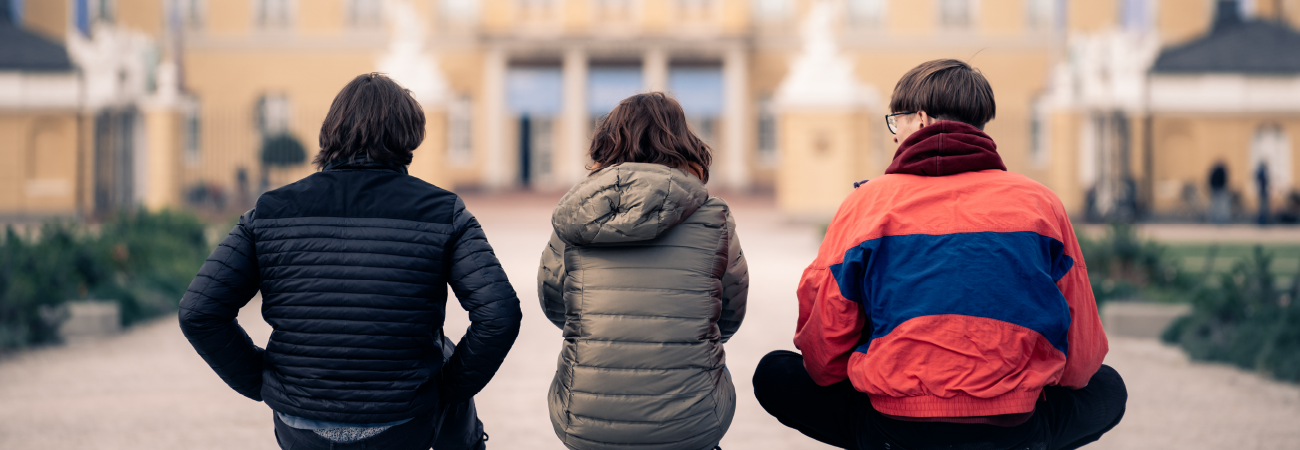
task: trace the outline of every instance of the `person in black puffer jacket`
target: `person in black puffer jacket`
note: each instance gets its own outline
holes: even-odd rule
[[[180,325],[189,342],[231,388],[274,409],[276,437],[282,448],[307,449],[319,448],[452,449],[484,448],[485,434],[471,401],[499,368],[519,332],[521,314],[518,299],[477,221],[458,196],[406,174],[414,150],[424,138],[425,116],[410,92],[381,74],[364,74],[353,80],[336,97],[321,129],[321,151],[314,162],[323,170],[287,186],[263,194],[206,261],[180,302]],[[236,321],[238,311],[261,291],[263,317],[274,330],[265,350],[256,346]],[[472,321],[464,337],[455,346],[441,333],[449,285]]]

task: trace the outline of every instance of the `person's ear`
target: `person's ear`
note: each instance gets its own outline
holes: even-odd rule
[[[924,111],[917,111],[917,119],[921,127],[927,126],[932,124],[936,121]]]

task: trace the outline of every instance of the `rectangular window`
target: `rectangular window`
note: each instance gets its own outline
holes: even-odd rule
[[[176,18],[181,26],[186,29],[195,30],[203,28],[206,22],[205,18],[207,4],[207,0],[175,0],[176,14]]]
[[[556,0],[515,0],[515,4],[516,16],[521,20],[527,22],[548,22],[558,20],[558,5]]]
[[[610,112],[622,100],[641,91],[643,86],[643,73],[641,65],[593,65],[589,70],[587,91],[588,111],[595,119]]]
[[[684,65],[670,67],[668,85],[670,93],[681,103],[691,128],[701,139],[710,144],[716,144],[715,137],[716,124],[723,111],[723,100],[724,85],[721,65],[701,64],[699,65]]]
[[[1257,4],[1256,0],[1237,0],[1238,10],[1241,17],[1248,19],[1256,17],[1257,11]],[[1282,13],[1287,5],[1284,3],[1278,2],[1275,7],[1283,10],[1274,11],[1275,14]]]
[[[11,20],[11,24],[18,27],[21,27],[23,23],[23,14],[24,10],[23,6],[24,0],[9,0],[8,3],[9,12],[9,17]]]
[[[478,0],[441,0],[440,5],[440,11],[444,24],[448,24],[467,25],[477,20],[479,12],[478,5]]]
[[[632,21],[636,14],[637,1],[633,0],[596,0],[594,3],[594,17],[597,23],[607,24],[611,22],[628,22]]]
[[[506,96],[507,106],[512,113],[521,115],[544,116],[558,115],[561,111],[563,84],[562,74],[560,66],[542,65],[533,66],[527,65],[509,67],[506,76]]]
[[[939,12],[939,22],[942,28],[951,29],[967,29],[972,27],[977,5],[975,4],[977,0],[938,0]]]
[[[712,21],[715,17],[717,4],[716,0],[674,0],[675,13],[675,17],[678,21],[691,23],[706,22]]]
[[[1026,12],[1026,25],[1030,30],[1043,31],[1054,29],[1057,23],[1056,18],[1057,13],[1056,8],[1058,0],[1025,0]]]
[[[293,22],[294,4],[294,0],[254,0],[254,22],[258,28],[266,30],[283,30],[291,27]]]
[[[1150,0],[1120,0],[1120,16],[1119,21],[1123,29],[1127,31],[1138,32],[1146,32],[1151,30],[1155,14],[1154,7],[1154,2]]]
[[[846,6],[846,18],[850,28],[859,29],[876,29],[882,27],[887,9],[887,0],[848,0]]]
[[[1050,162],[1050,118],[1047,97],[1041,96],[1031,105],[1030,124],[1030,162],[1033,168],[1039,169],[1047,167]]]
[[[261,97],[257,103],[255,112],[260,132],[267,136],[283,134],[288,132],[290,121],[290,103],[286,96],[279,94],[269,94]]]
[[[447,111],[448,115],[448,158],[451,165],[463,167],[473,164],[473,109],[470,97],[463,95],[456,95],[449,102]]]
[[[197,99],[191,99],[183,104],[183,134],[182,138],[183,142],[183,147],[184,161],[186,165],[191,167],[198,166],[201,162],[201,143],[202,133],[201,126],[201,105]]]
[[[89,0],[73,0],[74,12],[73,10],[74,22],[79,32],[84,36],[90,36],[90,24],[91,16]]]
[[[789,19],[792,9],[791,0],[754,0],[753,5],[753,14],[756,22],[764,24],[769,24],[784,23]]]
[[[95,0],[91,3],[94,5],[94,15],[95,21],[110,23],[114,22],[116,1],[111,0]]]
[[[355,29],[379,29],[382,25],[383,15],[383,4],[382,0],[348,0],[348,21],[350,26]]]
[[[765,167],[776,167],[779,160],[778,156],[777,115],[771,96],[766,96],[758,99],[758,124],[757,128],[758,158],[759,163]]]

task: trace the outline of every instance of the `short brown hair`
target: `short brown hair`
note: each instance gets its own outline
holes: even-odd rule
[[[659,91],[634,95],[623,100],[596,126],[589,153],[595,165],[592,174],[603,168],[629,162],[652,163],[682,169],[692,173],[698,170],[702,181],[708,183],[711,160],[711,148],[690,130],[683,109],[677,101]]]
[[[922,63],[905,74],[896,84],[889,106],[892,112],[911,112],[924,111],[930,116],[940,120],[952,120],[966,123],[981,129],[996,116],[996,107],[992,88],[982,74],[965,62],[951,59],[940,59]]]
[[[419,146],[425,137],[425,116],[421,106],[410,92],[385,75],[378,73],[368,73],[356,77],[337,94],[322,125],[320,135],[320,152],[312,161],[319,169],[338,161],[357,162],[366,160],[405,166],[411,163],[413,150]]]

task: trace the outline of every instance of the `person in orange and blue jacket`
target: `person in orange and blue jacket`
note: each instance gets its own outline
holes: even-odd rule
[[[794,344],[803,352],[774,351],[763,358],[752,379],[757,400],[777,420],[819,441],[846,449],[1073,449],[1097,440],[1122,419],[1128,394],[1118,373],[1101,363],[1108,349],[1077,238],[1060,200],[1048,188],[1024,176],[1007,171],[991,137],[981,130],[996,115],[992,89],[981,73],[960,60],[936,60],[921,64],[903,76],[893,91],[887,123],[899,146],[885,175],[860,184],[842,204],[829,226],[816,259],[804,272],[797,290],[799,309]]]

